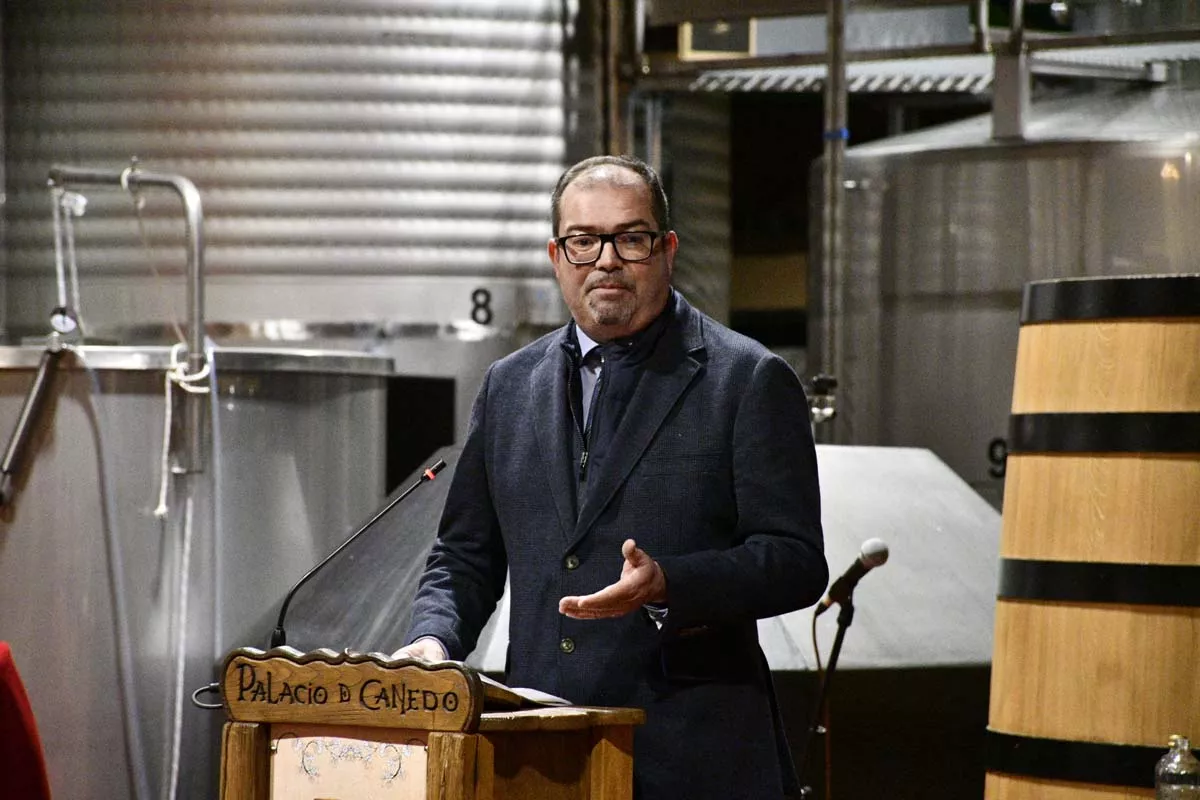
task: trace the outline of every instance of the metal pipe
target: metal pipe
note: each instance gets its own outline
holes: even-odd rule
[[[836,380],[841,374],[842,349],[839,342],[843,294],[843,242],[844,153],[848,136],[847,111],[845,32],[845,0],[829,0],[826,22],[828,63],[824,91],[824,146],[823,181],[824,199],[822,221],[822,296],[823,306],[821,343],[822,349],[821,370]]]
[[[975,46],[979,52],[983,53],[990,52],[992,46],[990,38],[989,15],[989,4],[988,0],[976,0],[976,11],[977,19],[975,31]]]
[[[605,27],[604,46],[605,145],[606,152],[613,155],[627,152],[632,143],[627,142],[628,135],[624,128],[622,117],[622,107],[628,96],[627,92],[623,95],[620,84],[620,62],[622,35],[621,0],[608,0],[604,4]]]
[[[627,85],[625,93],[626,101],[626,115],[625,138],[629,152],[633,153],[636,146],[637,138],[635,126],[638,116],[637,112],[639,105],[643,112],[644,159],[653,169],[662,174],[661,153],[657,150],[661,146],[660,131],[654,131],[658,120],[654,117],[658,101],[654,95],[633,90]],[[636,73],[642,70],[645,57],[645,21],[646,15],[645,0],[633,0],[630,18],[631,27],[630,36],[631,51],[627,62]]]
[[[621,153],[636,154],[638,110],[641,103],[641,93],[630,91],[624,94],[624,113],[622,117],[622,136],[621,141],[625,143],[614,152]]]
[[[1031,96],[1029,55],[1025,45],[1024,0],[1011,0],[1011,14],[1008,40],[994,55],[993,103],[992,118],[993,139],[1023,139],[1025,135],[1025,124],[1030,112]]]
[[[663,169],[663,103],[662,96],[656,93],[640,94],[644,112],[644,129],[645,161],[654,169],[661,174]]]
[[[632,36],[633,58],[629,60],[633,63],[640,63],[641,56],[645,54],[645,32],[646,10],[646,0],[633,0],[632,7],[632,19],[633,27]]]
[[[1024,15],[1024,0],[1012,0],[1011,5],[1010,32],[1010,36],[1008,45],[1011,52],[1018,53],[1024,48],[1025,28],[1023,19]]]
[[[30,439],[45,406],[49,388],[62,353],[62,348],[57,336],[52,336],[50,344],[43,353],[37,370],[20,412],[6,451],[0,464],[0,508],[9,506],[13,501],[16,489],[15,482],[24,467]]]
[[[172,189],[180,196],[184,207],[187,244],[188,374],[197,374],[203,369],[205,362],[204,339],[205,334],[204,311],[203,262],[204,258],[203,215],[199,192],[190,180],[180,175],[142,171],[132,166],[121,171],[81,167],[54,165],[49,169],[49,180],[52,185],[65,187],[90,185],[117,186],[132,191],[144,186],[158,186]],[[204,471],[201,399],[188,394],[194,402],[186,402],[185,411],[189,438],[187,463],[180,466],[189,471]]]

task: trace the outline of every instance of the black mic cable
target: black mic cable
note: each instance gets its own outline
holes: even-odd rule
[[[276,626],[271,636],[270,648],[286,645],[286,635],[284,627],[284,620],[291,601],[298,590],[330,561],[375,524],[393,508],[422,484],[432,480],[446,465],[445,460],[440,460],[424,470],[420,478],[401,494],[387,504],[371,519],[299,580],[286,595],[281,608]]]

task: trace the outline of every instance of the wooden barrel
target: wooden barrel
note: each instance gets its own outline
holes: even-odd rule
[[[1174,732],[1200,739],[1200,274],[1049,281],[1028,284],[1024,293],[1010,424],[988,728],[986,796],[989,800],[1058,800],[1152,798],[1154,767]]]

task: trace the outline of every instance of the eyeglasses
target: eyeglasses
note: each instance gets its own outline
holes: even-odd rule
[[[560,237],[555,240],[569,263],[576,265],[589,265],[598,261],[602,254],[605,243],[610,243],[618,257],[625,261],[638,262],[647,260],[652,253],[655,240],[662,235],[662,232],[643,231],[623,231],[608,234],[592,233],[579,234]]]

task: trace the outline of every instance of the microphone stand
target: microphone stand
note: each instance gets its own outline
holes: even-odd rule
[[[439,459],[436,463],[424,470],[420,478],[394,499],[388,503],[365,524],[320,562],[306,573],[289,591],[282,604],[276,626],[271,635],[270,648],[280,647],[286,644],[286,636],[284,625],[286,614],[291,601],[300,588],[329,562],[360,536],[375,525],[378,521],[422,484],[432,480],[446,465],[445,461]]]
[[[807,729],[804,744],[800,751],[800,762],[797,766],[797,776],[802,780],[808,756],[808,751],[814,734],[828,735],[828,731],[821,725],[827,701],[830,686],[836,668],[846,631],[852,623],[854,614],[854,607],[851,594],[841,603],[837,623],[837,630],[832,648],[829,662],[822,678],[817,701],[811,722]],[[800,797],[804,800],[810,800],[814,797],[812,788],[806,785],[802,787]]]

